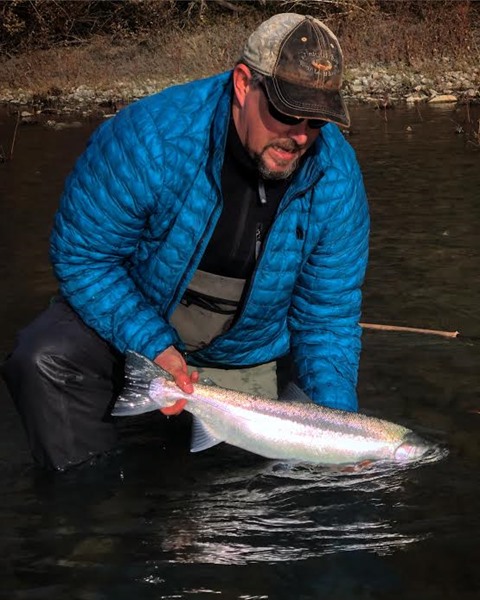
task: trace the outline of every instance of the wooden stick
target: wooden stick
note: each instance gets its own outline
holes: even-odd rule
[[[20,121],[20,111],[18,111],[17,114],[17,118],[15,127],[9,155],[9,160],[12,160],[14,151],[18,128]]]
[[[421,328],[407,327],[391,325],[387,325],[364,323],[360,323],[360,326],[365,329],[391,331],[406,332],[426,334],[435,335],[450,338],[455,338],[460,335],[458,331],[446,331],[426,329]]]

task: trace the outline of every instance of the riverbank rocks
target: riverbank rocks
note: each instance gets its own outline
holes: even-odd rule
[[[458,99],[456,95],[450,94],[442,94],[434,96],[433,97],[429,99],[429,104],[439,104],[456,103]]]
[[[370,104],[377,108],[389,108],[399,103],[415,104],[427,102],[432,105],[455,103],[480,103],[480,69],[476,66],[466,66],[461,70],[448,69],[448,64],[441,63],[424,69],[413,69],[409,67],[396,65],[376,65],[366,64],[347,69],[344,80],[344,94],[347,100]],[[90,86],[87,82],[68,90],[56,89],[54,97],[23,89],[0,88],[0,103],[18,106],[39,112],[49,107],[64,113],[72,110],[88,113],[113,114],[125,105],[140,98],[157,92],[171,85],[182,83],[186,78],[174,81],[156,80],[150,78],[143,81],[118,81],[102,86]]]
[[[433,104],[463,101],[480,102],[480,70],[475,67],[467,67],[462,71],[443,69],[441,64],[434,72],[431,66],[427,72],[417,71],[403,67],[392,67],[380,66],[372,69],[371,65],[364,65],[348,70],[346,74],[344,90],[347,97],[353,99],[370,103],[376,98],[390,98],[398,101],[410,103],[433,101]]]
[[[428,97],[426,94],[420,93],[409,94],[405,99],[408,105],[409,104],[413,104],[427,101]]]
[[[38,119],[36,117],[35,113],[30,112],[25,110],[20,113],[19,118],[20,116],[19,123],[22,125],[33,125],[38,123]]]

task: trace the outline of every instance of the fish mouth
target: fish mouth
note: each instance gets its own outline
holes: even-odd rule
[[[428,442],[413,432],[406,434],[402,442],[397,448],[394,453],[394,460],[401,463],[411,462],[419,460],[434,461],[438,460],[447,454],[446,449],[442,448],[437,444]]]

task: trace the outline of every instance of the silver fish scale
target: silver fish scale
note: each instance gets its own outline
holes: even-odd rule
[[[171,402],[180,397],[187,397],[186,409],[201,421],[213,439],[226,442],[269,458],[302,460],[323,463],[344,463],[372,459],[392,459],[396,450],[410,430],[392,423],[360,414],[340,411],[305,402],[284,402],[217,387],[197,384],[194,393],[189,395],[182,394],[173,382],[158,377],[151,387],[152,395],[156,395],[158,404],[167,400]]]
[[[337,410],[311,403],[301,402],[285,402],[260,396],[250,396],[244,393],[213,386],[196,385],[193,397],[198,397],[205,402],[214,401],[220,402],[224,405],[236,406],[260,415],[269,416],[299,423],[305,426],[311,425],[317,429],[320,420],[322,424],[322,430],[360,435],[374,437],[385,440],[398,440],[411,430],[404,427],[384,420],[358,413]]]

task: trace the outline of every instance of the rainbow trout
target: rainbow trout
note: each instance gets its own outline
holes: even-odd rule
[[[113,416],[126,416],[140,414],[173,405],[180,398],[187,398],[185,409],[193,415],[191,451],[198,452],[224,442],[271,459],[292,460],[322,464],[348,464],[364,461],[380,460],[407,463],[427,457],[435,447],[404,426],[362,414],[333,409],[314,404],[297,386],[290,386],[289,400],[275,400],[223,388],[209,382],[196,383],[192,394],[186,394],[177,387],[171,375],[145,357],[133,352],[126,352],[125,386],[112,411]]]

